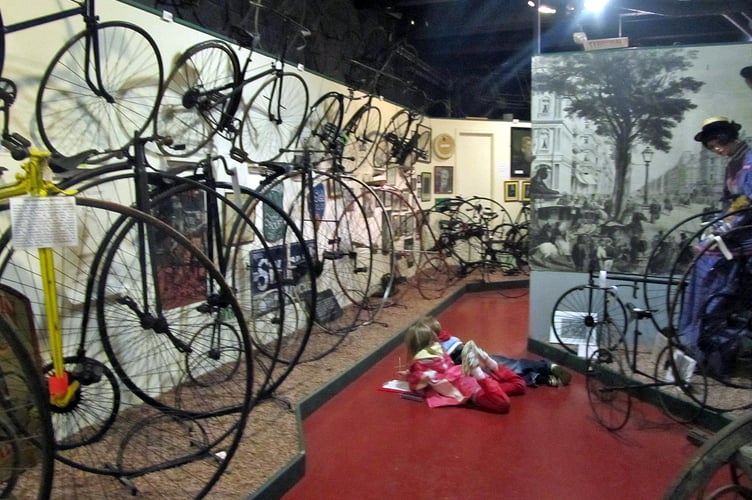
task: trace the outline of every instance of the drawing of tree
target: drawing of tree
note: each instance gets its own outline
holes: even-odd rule
[[[697,92],[705,84],[685,74],[698,54],[696,50],[662,49],[641,51],[623,50],[596,51],[535,58],[533,65],[533,92],[553,92],[569,101],[564,112],[593,122],[597,134],[612,142],[614,146],[614,185],[613,192],[614,208],[613,217],[618,219],[622,214],[628,169],[631,162],[632,148],[636,145],[649,145],[657,151],[669,152],[672,132],[686,112],[697,107],[686,95]]]

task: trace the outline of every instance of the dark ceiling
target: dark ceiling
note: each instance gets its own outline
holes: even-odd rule
[[[445,82],[450,99],[452,116],[481,116],[497,118],[507,114],[529,121],[530,95],[530,61],[534,54],[582,50],[573,40],[573,32],[585,32],[590,40],[623,36],[628,38],[630,47],[741,42],[752,41],[752,0],[611,0],[606,9],[597,16],[583,13],[581,0],[542,0],[542,4],[556,9],[556,14],[540,14],[524,0],[353,0],[356,8],[377,9],[394,28],[395,32],[414,48],[418,58],[423,64],[427,79]]]
[[[402,105],[419,109],[431,117],[473,117],[530,119],[530,66],[533,55],[584,49],[573,41],[573,32],[585,32],[589,40],[627,36],[630,47],[745,42],[752,42],[752,0],[611,0],[605,10],[597,16],[584,13],[581,0],[536,0],[533,8],[527,0],[124,0],[158,10],[168,9],[192,25],[231,37],[231,26],[239,25],[258,36],[257,50],[273,55],[281,54],[285,39],[298,38],[287,43],[286,59],[360,90],[383,96]],[[554,14],[538,14],[537,1],[556,10]],[[311,33],[302,43],[298,33]]]

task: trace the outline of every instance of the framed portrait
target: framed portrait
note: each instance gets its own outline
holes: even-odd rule
[[[510,164],[511,168],[510,177],[530,177],[530,173],[532,158],[532,137],[530,128],[512,127],[510,140],[511,148]]]
[[[515,201],[519,201],[519,185],[518,181],[504,181],[504,201],[507,202]]]
[[[432,129],[426,126],[421,124],[416,128],[416,133],[418,134],[417,147],[417,161],[423,163],[430,163],[432,159],[431,146],[432,140]]]
[[[432,185],[431,180],[432,174],[429,172],[421,172],[421,193],[420,200],[426,202],[431,200],[432,194]]]
[[[520,200],[523,201],[530,201],[530,189],[531,183],[528,179],[528,181],[522,181],[521,184],[521,196]]]
[[[434,166],[434,194],[453,194],[453,166]]]

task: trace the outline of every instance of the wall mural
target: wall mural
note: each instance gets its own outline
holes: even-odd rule
[[[624,49],[545,55],[533,58],[532,81],[532,117],[533,155],[530,186],[532,213],[530,236],[530,262],[533,270],[556,271],[605,270],[624,273],[643,274],[650,260],[651,272],[662,273],[674,262],[660,262],[661,251],[649,259],[656,245],[679,245],[684,232],[670,232],[682,219],[719,207],[726,159],[707,151],[693,139],[707,117],[726,116],[743,126],[740,137],[749,141],[752,135],[752,92],[740,75],[741,68],[752,65],[752,45],[744,44],[676,48]]]

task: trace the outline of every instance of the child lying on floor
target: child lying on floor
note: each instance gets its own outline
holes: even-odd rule
[[[517,359],[495,354],[489,355],[497,362],[509,368],[524,379],[528,386],[535,387],[541,385],[556,387],[569,384],[571,380],[571,374],[559,365],[551,363],[545,360],[535,360],[522,358]],[[422,320],[436,335],[445,351],[449,354],[456,365],[461,363],[463,349],[466,345],[457,337],[452,335],[442,327],[439,321],[433,317],[427,316]]]
[[[401,373],[409,384],[410,390],[423,396],[429,407],[451,406],[473,404],[497,413],[507,413],[510,408],[510,395],[524,394],[526,387],[525,381],[510,369],[498,363],[471,341],[464,345],[461,364],[455,364],[449,355],[445,352],[431,328],[423,322],[419,322],[409,328],[405,335],[405,343],[410,362],[408,369]]]

